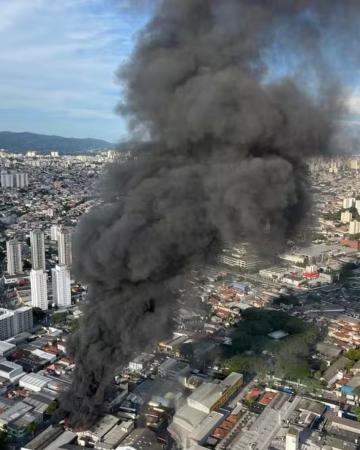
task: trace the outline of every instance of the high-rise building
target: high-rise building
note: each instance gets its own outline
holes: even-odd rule
[[[59,265],[65,265],[70,267],[72,263],[72,230],[67,228],[61,228],[58,233],[58,247]]]
[[[341,213],[341,222],[344,224],[350,223],[353,217],[351,211],[349,210],[347,210]]]
[[[47,282],[47,275],[45,271],[41,269],[36,270],[32,269],[30,274],[31,294],[31,302],[33,307],[37,307],[43,310],[48,310]]]
[[[28,178],[28,174],[26,173],[21,172],[19,173],[15,173],[15,186],[19,188],[23,188],[27,187],[29,183]]]
[[[359,234],[360,232],[360,221],[359,221],[354,220],[349,223],[349,234],[353,235],[355,234]]]
[[[52,241],[58,241],[59,225],[55,224],[52,224],[50,230],[50,236]]]
[[[33,328],[33,316],[31,307],[22,307],[15,310],[8,310],[0,307],[0,339],[4,340],[9,338],[24,331],[31,332]]]
[[[355,205],[356,209],[359,215],[360,213],[360,200],[356,200]]]
[[[71,306],[71,284],[70,273],[66,265],[56,265],[56,267],[52,269],[52,280],[53,302],[60,307],[67,307]]]
[[[353,207],[355,203],[355,199],[351,197],[349,198],[344,198],[343,201],[343,207],[344,209],[348,209]]]
[[[359,170],[360,168],[360,159],[353,159],[351,160],[350,161],[350,168],[353,170]]]
[[[32,309],[33,308],[24,306],[12,311],[14,314],[14,323],[15,333],[18,334],[24,332],[31,332],[33,328],[33,314]]]
[[[31,257],[32,255],[32,268],[35,270],[45,270],[46,266],[45,263],[45,254],[44,233],[40,230],[34,230],[30,232]]]
[[[14,275],[22,273],[23,269],[22,262],[21,248],[21,244],[15,239],[11,240],[6,242],[7,255],[7,271],[9,275]]]
[[[14,178],[13,173],[7,171],[2,170],[1,173],[0,177],[1,185],[2,188],[10,188],[14,187]]]
[[[0,339],[3,340],[7,339],[15,335],[14,318],[14,314],[10,311],[6,309],[0,308]]]
[[[28,180],[28,173],[18,172],[3,170],[2,172],[1,170],[1,178],[0,176],[1,186],[4,188],[11,188],[15,187],[22,188],[27,187],[29,183]]]

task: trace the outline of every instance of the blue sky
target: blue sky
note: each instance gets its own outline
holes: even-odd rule
[[[120,97],[120,86],[115,83],[114,73],[121,62],[125,61],[131,51],[136,34],[146,22],[150,14],[149,7],[136,5],[134,0],[1,0],[0,24],[0,130],[25,131],[80,137],[96,137],[116,141],[125,135],[125,124],[114,112],[116,104]]]
[[[119,65],[126,60],[131,52],[137,34],[151,16],[151,9],[158,0],[0,0],[0,130],[25,131],[79,137],[97,137],[116,142],[126,135],[125,122],[113,112],[121,96],[121,87],[115,83],[114,74]],[[350,88],[347,121],[360,130],[360,95],[357,85],[360,71],[341,62],[341,66],[333,69],[341,72],[347,68],[341,77]],[[279,52],[274,52],[272,61],[267,61],[279,71],[283,64],[284,48]],[[340,36],[336,35],[335,43],[330,41],[329,48],[333,48]]]

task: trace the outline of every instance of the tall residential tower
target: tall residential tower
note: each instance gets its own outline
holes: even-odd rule
[[[61,228],[58,232],[58,247],[59,265],[65,265],[68,267],[70,267],[72,263],[72,230],[67,228]]]
[[[68,269],[65,265],[56,265],[56,267],[52,269],[52,284],[53,298],[53,302],[60,307],[67,307],[71,306],[71,284],[70,273]]]
[[[31,257],[32,255],[32,268],[35,270],[45,270],[46,266],[45,263],[45,254],[44,233],[40,230],[34,230],[30,232]]]
[[[21,249],[21,244],[15,239],[6,242],[7,258],[7,271],[9,275],[14,275],[19,274],[23,272],[22,260]]]
[[[48,310],[48,303],[47,280],[47,274],[44,270],[40,269],[36,270],[32,269],[30,274],[31,292],[31,301],[32,307],[36,307],[44,310]]]

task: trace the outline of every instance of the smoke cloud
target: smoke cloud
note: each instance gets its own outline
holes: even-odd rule
[[[80,329],[68,342],[68,351],[75,356],[76,366],[72,388],[61,402],[74,426],[90,426],[101,413],[107,389],[118,368],[125,365],[136,351],[144,350],[170,334],[176,307],[176,282],[194,262],[201,262],[214,255],[221,242],[247,240],[258,250],[269,253],[277,251],[299,230],[311,206],[306,167],[306,158],[326,153],[339,105],[339,90],[329,74],[327,58],[322,44],[332,30],[340,30],[346,36],[350,18],[359,13],[358,2],[338,0],[326,1],[249,0],[164,0],[155,16],[141,33],[130,62],[119,70],[118,77],[124,88],[124,100],[118,112],[127,117],[133,134],[133,158],[125,164],[111,166],[103,181],[102,192],[104,203],[82,219],[77,230],[74,246],[74,264],[77,277],[90,286],[89,297]],[[289,54],[295,63],[286,78],[282,78],[268,66],[273,52],[286,59]]]

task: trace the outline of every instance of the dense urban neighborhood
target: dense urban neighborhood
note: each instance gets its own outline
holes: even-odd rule
[[[111,151],[63,157],[58,152],[14,154],[8,151],[0,151],[1,188],[0,211],[1,240],[0,333],[0,448],[31,450],[91,448],[102,450],[131,447],[138,450],[149,449],[238,450],[359,449],[360,434],[360,158],[354,157],[310,160],[309,168],[314,206],[306,230],[281,253],[264,258],[255,254],[248,242],[225,242],[215,259],[205,266],[194,265],[187,273],[185,283],[177,293],[176,331],[165,340],[132,356],[115,374],[112,391],[101,419],[89,429],[74,429],[59,412],[59,399],[71,384],[74,361],[66,352],[67,335],[77,331],[87,300],[87,288],[73,271],[72,249],[76,236],[76,226],[81,216],[99,205],[99,180],[112,162],[126,161],[132,155]]]

